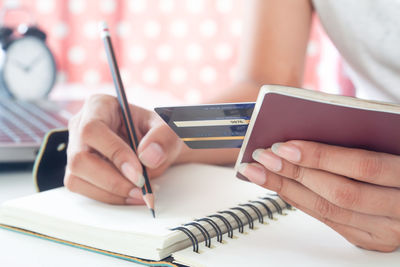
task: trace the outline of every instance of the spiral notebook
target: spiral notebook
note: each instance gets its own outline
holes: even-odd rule
[[[231,168],[194,164],[176,166],[168,170],[165,175],[152,181],[156,194],[156,204],[157,218],[154,220],[145,206],[114,206],[98,202],[70,192],[63,188],[56,189],[6,202],[0,207],[0,228],[10,230],[134,262],[154,266],[177,266],[181,264],[188,266],[293,266],[396,266],[400,260],[400,250],[393,253],[381,253],[362,250],[352,245],[328,227],[300,211],[291,209],[274,193],[253,184],[235,178],[235,171]]]
[[[165,175],[152,181],[156,196],[156,219],[152,218],[146,206],[114,206],[98,202],[60,188],[5,202],[0,209],[0,227],[17,231],[93,251],[145,264],[150,264],[146,260],[162,260],[175,252],[189,247],[192,253],[198,254],[211,249],[217,244],[226,244],[244,234],[252,232],[251,228],[268,227],[261,223],[277,217],[287,206],[276,194],[253,184],[236,179],[233,168],[193,164],[172,167]],[[201,246],[205,242],[210,248]]]

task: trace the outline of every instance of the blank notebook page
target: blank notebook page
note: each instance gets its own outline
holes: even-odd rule
[[[210,267],[221,266],[319,266],[400,266],[400,250],[390,253],[382,253],[364,250],[356,247],[348,242],[329,227],[300,211],[295,211],[287,211],[288,216],[277,216],[277,221],[268,220],[269,225],[258,225],[258,230],[250,231],[245,235],[235,232],[237,239],[225,238],[227,244],[219,244],[214,240],[215,247],[210,249],[202,245],[200,254],[195,253],[189,248],[172,254],[176,260],[180,260],[191,266],[206,266]]]
[[[179,240],[187,240],[186,235],[178,231],[173,231],[169,229],[191,221],[196,218],[200,218],[264,195],[269,191],[251,183],[242,181],[235,177],[235,171],[231,168],[194,164],[188,164],[174,167],[170,169],[161,178],[151,180],[156,198],[156,220],[152,216],[146,206],[117,206],[101,203],[68,191],[62,188],[6,202],[2,207],[1,222],[5,224],[9,221],[11,225],[34,231],[40,232],[41,227],[45,228],[47,235],[86,244],[93,247],[116,250],[120,253],[129,255],[130,251],[141,249],[140,257],[155,259],[160,257],[147,249],[143,249],[141,244],[146,244],[150,247],[164,248]],[[125,240],[125,244],[121,244],[120,240],[116,239],[117,235],[121,239]],[[76,233],[72,240],[70,228]],[[131,242],[138,239],[140,242]],[[115,245],[111,240],[115,239]],[[103,235],[104,241],[100,240]],[[131,245],[131,250],[127,249]]]

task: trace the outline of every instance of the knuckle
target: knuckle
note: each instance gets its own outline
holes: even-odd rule
[[[117,180],[113,179],[108,179],[107,184],[107,191],[111,192],[112,193],[117,195],[121,194],[122,190],[121,189],[120,183]]]
[[[349,184],[344,184],[339,187],[332,190],[332,199],[333,203],[334,203],[341,207],[348,208],[353,208],[359,201],[360,195],[358,187],[356,185],[352,185],[348,183]]]
[[[394,244],[398,246],[400,245],[400,222],[397,220],[389,219],[388,223],[386,223],[386,225],[388,229],[386,232],[390,234],[390,235],[394,240]]]
[[[324,169],[325,166],[327,166],[329,159],[329,155],[326,150],[321,146],[317,145],[312,154],[312,156],[314,160],[315,161],[313,165],[316,166],[317,169]]]
[[[90,120],[92,121],[89,121],[83,125],[80,132],[80,137],[81,135],[82,140],[88,140],[93,137],[94,133],[95,135],[98,128],[98,122],[94,120]]]
[[[392,205],[393,209],[392,207],[392,214],[394,215],[391,215],[395,218],[400,219],[400,208],[398,204],[399,202],[397,201],[400,201],[398,197],[396,197],[396,199]]]
[[[278,195],[282,196],[287,197],[287,189],[289,185],[288,186],[289,181],[286,179],[278,179],[276,187],[276,191],[274,188],[274,190]],[[267,180],[268,182],[268,179]]]
[[[102,98],[106,97],[106,95],[98,94],[92,94],[94,95],[90,95],[87,99],[86,101],[90,106],[90,104],[97,103],[99,100],[100,102]]]
[[[104,95],[98,94],[92,94],[94,95],[90,95],[87,100],[88,103],[96,102],[97,100],[103,96]]]
[[[319,195],[314,205],[314,210],[324,219],[335,217],[337,216],[340,211],[338,207],[334,205],[327,200],[320,196]]]
[[[305,169],[304,168],[297,165],[294,165],[293,167],[292,178],[300,183],[302,183],[305,171]]]
[[[358,173],[360,177],[365,178],[376,178],[380,177],[383,169],[383,162],[382,158],[378,157],[363,157],[359,163],[358,166]]]
[[[128,157],[127,154],[126,148],[120,144],[118,143],[113,143],[111,144],[110,145],[110,149],[111,153],[110,154],[110,160],[117,166],[121,166],[124,161],[124,159]]]
[[[68,169],[72,172],[70,173],[75,173],[79,172],[80,169],[83,163],[84,164],[87,160],[87,152],[83,151],[79,151],[69,157],[68,162],[67,161]]]
[[[98,104],[103,105],[105,105],[114,104],[116,100],[115,97],[109,95],[99,94],[95,94],[91,96],[90,96],[88,100],[87,101],[90,106],[95,105],[97,106]]]
[[[64,181],[64,186],[68,189],[73,192],[75,192],[77,187],[76,188],[76,184],[77,178],[75,176],[68,174],[70,175],[65,175],[64,179],[63,183]]]

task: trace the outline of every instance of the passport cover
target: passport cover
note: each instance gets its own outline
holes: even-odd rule
[[[275,85],[264,85],[260,91],[237,162],[236,167],[241,163],[253,162],[252,153],[258,148],[268,148],[277,142],[285,142],[291,140],[300,140],[313,141],[333,145],[355,148],[400,155],[400,106],[388,103],[368,101],[344,96],[332,95],[308,90]]]

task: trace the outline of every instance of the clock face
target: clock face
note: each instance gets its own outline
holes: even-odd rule
[[[13,41],[7,49],[3,70],[3,78],[6,88],[13,96],[19,99],[35,99],[43,97],[47,94],[53,85],[55,80],[56,70],[54,60],[49,50],[43,41],[35,37],[29,36]]]

